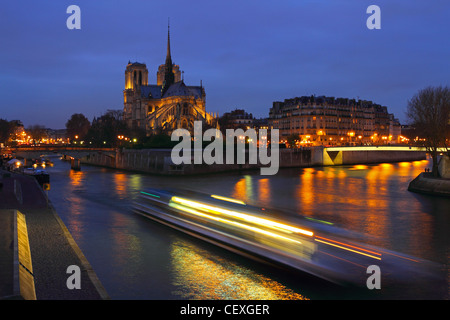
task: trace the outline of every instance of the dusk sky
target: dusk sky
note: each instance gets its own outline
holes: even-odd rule
[[[156,1],[132,0],[124,1],[72,0],[3,1],[0,11],[0,81],[1,107],[0,118],[11,120],[19,119],[27,126],[37,124],[56,129],[65,128],[66,121],[75,113],[84,113],[90,120],[103,114],[106,109],[123,109],[124,72],[128,61],[145,63],[149,71],[149,84],[156,84],[157,67],[165,62],[168,18],[170,22],[172,59],[183,72],[186,85],[199,85],[201,80],[206,91],[206,110],[220,114],[238,108],[243,109],[257,117],[267,117],[273,102],[304,95],[319,95],[369,100],[387,107],[404,124],[407,101],[419,90],[428,86],[449,85],[450,65],[450,0],[418,1],[345,0],[215,1]],[[367,7],[374,4],[381,8],[381,29],[370,30],[366,27]],[[69,15],[66,10],[69,5],[78,5],[81,10],[81,30],[69,30],[65,23]]]

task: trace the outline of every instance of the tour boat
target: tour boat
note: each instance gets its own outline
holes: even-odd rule
[[[371,270],[383,270],[383,277],[388,276],[394,280],[407,283],[418,276],[428,281],[435,278],[436,266],[432,263],[365,243],[366,236],[340,228],[332,223],[299,215],[293,215],[275,210],[246,204],[242,201],[218,195],[211,195],[185,190],[170,190],[149,189],[140,192],[133,206],[133,211],[160,223],[242,255],[308,273],[338,284],[366,287]]]
[[[39,184],[42,185],[46,183],[50,183],[50,177],[49,173],[45,170],[41,169],[37,169],[30,167],[32,168],[24,168],[23,171],[24,174],[29,175],[35,177]]]

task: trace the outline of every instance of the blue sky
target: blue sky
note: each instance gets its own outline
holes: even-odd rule
[[[167,34],[167,22],[170,17],[172,59],[184,72],[185,84],[198,85],[202,82],[206,90],[206,111],[222,113],[241,107],[257,117],[267,117],[273,102],[304,95],[322,95],[370,100],[385,106],[404,124],[407,101],[419,90],[427,86],[449,85],[450,61],[450,2],[442,0],[426,1],[335,0],[225,1],[198,0],[186,1],[151,1],[147,0],[107,1],[18,0],[4,2],[0,9],[0,83],[1,105],[0,118],[22,120],[25,126],[38,124],[57,129],[62,128],[73,113],[84,113],[90,120],[110,109],[123,109],[124,70],[129,60],[146,63],[149,70],[149,83],[156,83],[156,68],[165,61]],[[381,30],[370,30],[366,27],[367,7],[373,3],[381,8]],[[81,8],[81,30],[70,30],[66,28],[67,7],[74,4]]]

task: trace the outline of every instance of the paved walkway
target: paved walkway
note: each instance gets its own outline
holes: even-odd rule
[[[25,214],[28,233],[37,300],[70,300],[79,299],[83,300],[100,299],[108,299],[107,294],[89,263],[75,242],[67,229],[47,199],[45,193],[33,177],[19,174],[13,174],[9,177],[4,177],[10,172],[0,171],[0,180],[3,184],[0,190],[0,214],[11,211],[6,209],[16,209]],[[81,272],[81,289],[68,289],[66,283],[71,274],[66,273],[67,268],[72,265],[80,266]],[[2,271],[0,275],[7,275],[8,268],[3,268],[13,261],[4,261],[9,258],[8,246],[2,245],[0,249],[0,266]],[[10,235],[9,227],[0,220],[0,239],[12,243],[6,240]],[[0,289],[9,290],[9,284],[5,284]],[[3,219],[8,219],[5,213]]]
[[[13,224],[14,210],[0,210],[0,226],[1,230],[0,235],[0,297],[8,297],[13,296],[14,291],[13,276],[14,278],[13,267],[14,252],[13,243],[14,230]],[[1,197],[0,202],[1,204]]]

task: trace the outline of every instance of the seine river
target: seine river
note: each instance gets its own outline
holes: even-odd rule
[[[51,176],[51,188],[49,196],[56,210],[90,263],[112,299],[263,299],[267,300],[310,299],[360,299],[366,297],[355,292],[344,293],[338,288],[286,271],[245,258],[205,243],[131,212],[131,204],[139,192],[148,187],[177,187],[236,198],[252,204],[279,209],[334,223],[349,230],[369,235],[371,244],[391,250],[442,264],[448,288],[450,275],[449,258],[450,199],[416,194],[407,191],[408,183],[431,164],[427,160],[389,164],[283,169],[275,176],[260,176],[258,170],[252,172],[206,175],[191,177],[162,177],[83,165],[81,171],[70,170],[70,164],[54,158],[55,166],[47,168]],[[421,293],[421,287],[387,296],[382,288],[375,297],[385,299],[427,299]],[[437,299],[449,299],[448,290],[444,291]]]

